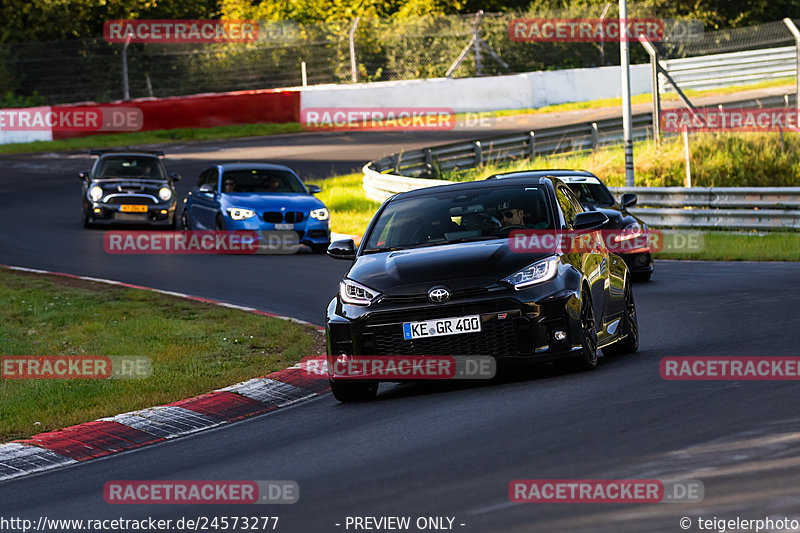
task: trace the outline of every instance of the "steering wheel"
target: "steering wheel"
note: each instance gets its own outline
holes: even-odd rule
[[[513,225],[504,226],[498,229],[498,234],[503,234],[510,233],[512,230],[519,229],[525,230],[527,228],[524,226],[515,224]]]

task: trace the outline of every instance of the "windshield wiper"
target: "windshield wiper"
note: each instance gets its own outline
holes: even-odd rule
[[[394,251],[402,250],[407,248],[401,247],[377,247],[373,248],[369,248],[363,251],[362,254],[375,253],[380,253]]]

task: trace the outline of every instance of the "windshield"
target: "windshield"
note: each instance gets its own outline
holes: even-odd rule
[[[604,207],[608,207],[615,204],[615,199],[604,185],[597,183],[588,183],[575,182],[567,184],[570,189],[580,201],[582,205],[594,205]]]
[[[162,170],[162,166],[157,158],[144,156],[110,156],[101,159],[98,163],[98,169],[95,176],[99,178],[139,178],[165,180],[166,178]]]
[[[495,186],[467,190],[439,191],[420,197],[396,200],[386,206],[367,238],[364,253],[403,249],[488,239],[506,238],[513,229],[553,229],[553,218],[545,190],[537,186]]]
[[[291,172],[280,170],[258,169],[246,169],[242,170],[230,170],[223,173],[223,192],[230,193],[238,192],[257,193],[305,193],[306,191],[301,181]]]

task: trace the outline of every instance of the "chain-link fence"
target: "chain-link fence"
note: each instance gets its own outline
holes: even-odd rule
[[[560,11],[433,16],[399,19],[361,19],[353,32],[353,21],[319,24],[261,22],[258,41],[250,43],[172,44],[130,44],[127,49],[128,76],[131,98],[175,96],[202,93],[301,86],[303,62],[309,85],[352,82],[350,46],[350,34],[352,30],[357,80],[361,82],[443,77],[467,47],[476,33],[504,63],[505,67],[487,51],[470,47],[452,77],[464,77],[619,64],[619,43],[607,42],[516,42],[509,38],[509,23],[516,18],[617,18],[616,1],[606,5],[584,6]],[[109,44],[102,39],[0,46],[0,93],[30,94],[35,90],[49,104],[85,101],[104,102],[123,98],[122,44]],[[793,44],[791,34],[781,22],[704,34],[693,39],[669,40],[658,44],[661,57],[672,58]],[[647,63],[648,56],[638,43],[630,43],[631,63]],[[630,5],[628,18],[658,16],[646,5]]]

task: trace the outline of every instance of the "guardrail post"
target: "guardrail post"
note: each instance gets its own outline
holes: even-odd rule
[[[399,168],[401,156],[400,152],[392,155],[393,169],[395,173],[395,174],[399,174]]]
[[[474,141],[473,145],[474,149],[475,162],[475,166],[479,166],[483,164],[482,146],[480,141]]]
[[[533,160],[536,158],[536,150],[535,135],[534,131],[530,131],[529,134],[529,151],[530,159]]]
[[[591,135],[592,149],[593,151],[597,149],[598,147],[598,139],[599,135],[597,123],[592,121],[591,126]]]

